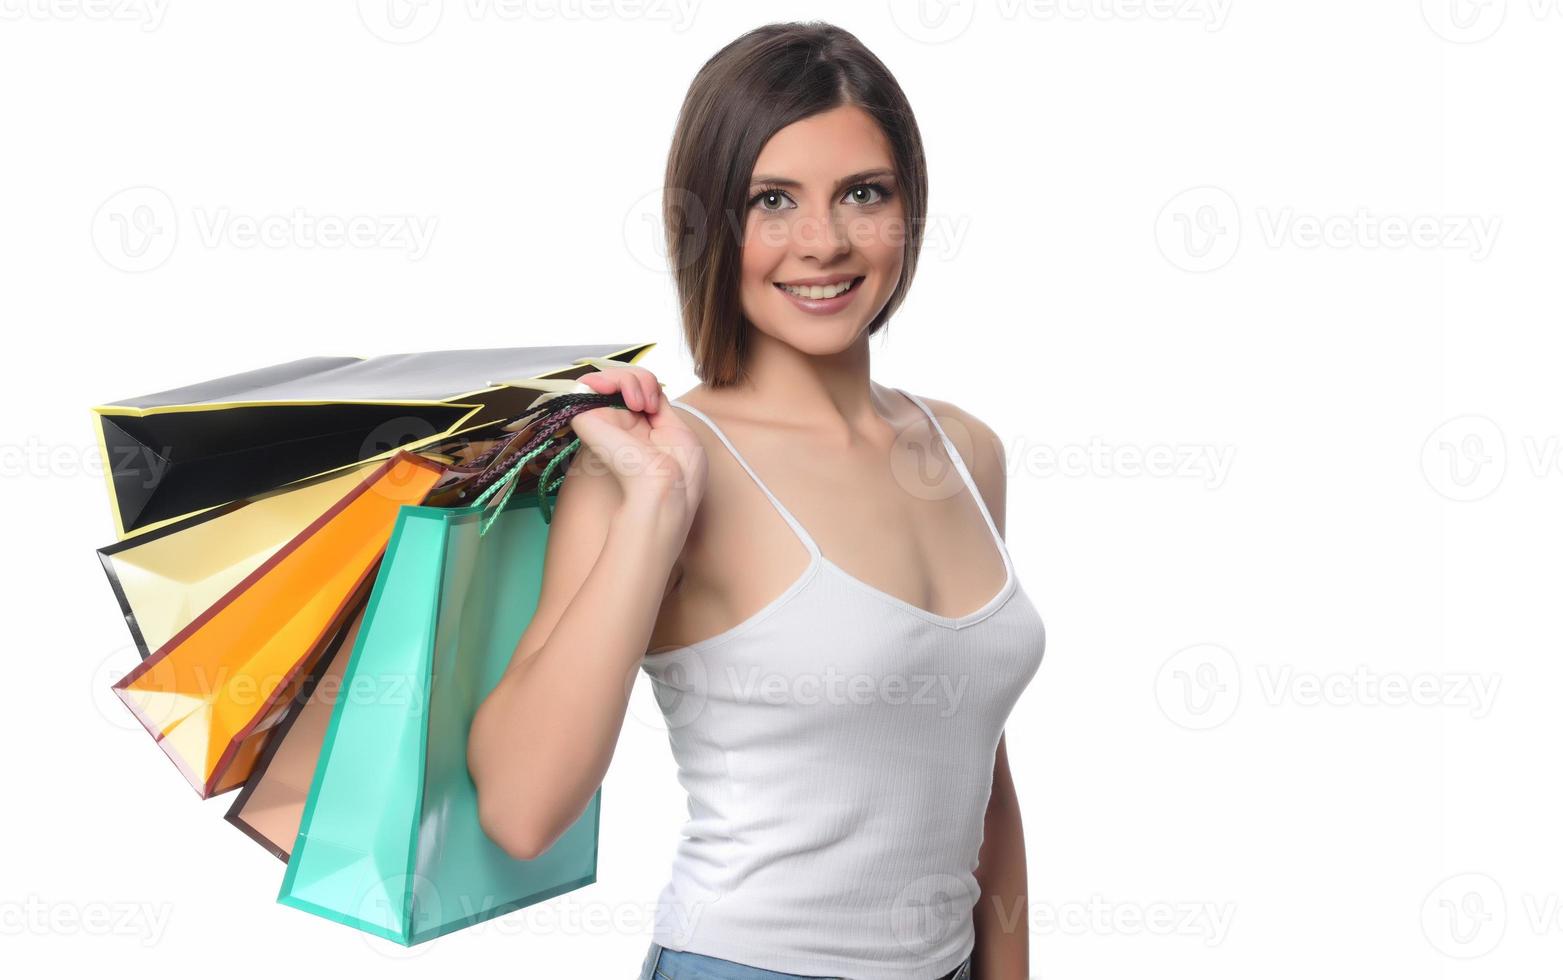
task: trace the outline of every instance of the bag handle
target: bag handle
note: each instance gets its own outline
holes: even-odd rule
[[[519,456],[504,474],[500,477],[474,501],[474,506],[483,506],[487,499],[499,493],[499,502],[492,507],[485,509],[480,524],[480,536],[485,535],[504,508],[519,482],[516,478],[528,462],[558,441],[557,434],[544,440],[531,450]],[[539,479],[538,486],[539,505],[545,523],[551,523],[551,509],[547,495],[558,488],[566,477],[563,473],[550,485],[548,481],[550,476],[559,465],[579,447],[582,440],[577,436],[550,460]]]
[[[498,504],[484,510],[480,523],[480,536],[486,534],[505,506],[518,483],[517,477],[530,461],[559,441],[561,433],[568,429],[573,415],[600,407],[614,407],[629,410],[619,393],[605,395],[594,392],[555,391],[539,401],[550,400],[564,394],[574,395],[572,403],[557,422],[554,431],[539,440],[533,448],[521,454],[507,466],[504,472],[474,500],[472,506],[483,507],[490,498],[499,494]],[[550,476],[580,447],[581,441],[577,435],[549,461],[538,481],[539,507],[545,523],[551,523],[552,508],[548,496],[562,484],[566,474],[561,475],[550,484]],[[538,410],[535,402],[529,416]]]

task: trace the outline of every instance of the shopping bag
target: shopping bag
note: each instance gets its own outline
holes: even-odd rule
[[[224,818],[284,862],[288,861],[301,822],[302,814],[336,700],[353,694],[344,684],[344,673],[364,617],[362,604],[351,621],[337,634],[274,733]],[[540,399],[530,416],[510,424],[506,438],[451,447],[445,475],[424,502],[430,506],[451,506],[436,499],[439,485],[447,488],[446,500],[478,498],[464,495],[469,489],[475,494],[503,477],[512,483],[491,493],[493,499],[520,486],[530,493],[553,460],[565,455],[566,448],[553,439],[566,417],[604,405],[623,407],[622,395],[601,395],[577,385],[566,385]]]
[[[279,902],[409,946],[582,887],[596,880],[601,788],[550,850],[529,861],[512,858],[486,835],[479,824],[476,792],[466,764],[467,737],[476,709],[502,676],[537,605],[547,535],[545,470],[537,494],[496,482],[484,499],[464,508],[402,507],[342,681],[352,696],[337,700],[280,892]]]
[[[342,679],[367,606],[367,596],[357,605],[349,621],[333,636],[330,644],[271,737],[224,818],[285,864],[297,835],[313,776],[336,699],[351,695],[343,689]]]
[[[113,686],[115,691],[203,799],[241,785],[301,681],[347,613],[370,587],[401,505],[420,502],[442,472],[440,465],[409,452],[399,450],[268,560]]]
[[[98,437],[118,539],[147,531],[195,513],[358,463],[386,457],[398,449],[415,450],[453,436],[513,419],[525,412],[539,394],[530,381],[570,380],[609,364],[632,364],[655,345],[580,345],[440,351],[372,357],[311,357],[93,408]]]
[[[237,501],[99,549],[97,553],[140,655],[144,660],[265,562],[358,484],[378,464],[366,463],[327,476],[315,478],[250,499]]]

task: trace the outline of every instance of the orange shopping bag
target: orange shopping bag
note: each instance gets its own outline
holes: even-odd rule
[[[367,596],[356,607],[341,630],[337,631],[297,697],[292,701],[224,817],[286,864],[297,836],[311,783],[337,701],[345,697],[342,681],[358,637],[367,606]]]
[[[443,473],[443,465],[400,449],[292,540],[113,686],[115,691],[203,799],[241,785],[317,659],[370,588],[402,504],[420,504]]]

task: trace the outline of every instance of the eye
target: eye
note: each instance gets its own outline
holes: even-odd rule
[[[870,182],[855,186],[848,191],[848,197],[853,198],[853,202],[861,206],[868,206],[881,203],[891,198],[892,194],[888,187],[882,184]],[[868,193],[874,195],[870,200],[864,200],[860,197],[853,196]]]
[[[791,200],[784,190],[773,187],[761,188],[750,200],[748,205],[752,208],[760,204],[759,209],[763,212],[773,212],[785,209],[779,206],[768,206],[774,202]]]
[[[867,207],[883,203],[893,197],[893,192],[884,184],[876,182],[867,182],[850,187],[843,201],[861,207]],[[749,207],[772,213],[797,206],[788,193],[779,187],[762,187],[749,199]]]

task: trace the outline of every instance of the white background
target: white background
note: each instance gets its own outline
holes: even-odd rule
[[[656,194],[679,101],[699,64],[738,33],[768,21],[825,16],[858,34],[895,72],[919,117],[931,169],[931,223],[918,282],[875,353],[875,378],[963,406],[999,432],[1009,453],[1008,537],[1020,577],[1050,627],[1046,661],[1007,726],[1011,760],[1027,822],[1034,975],[1074,977],[1555,976],[1563,959],[1558,710],[1563,468],[1559,320],[1563,2],[972,1],[950,4],[460,2],[190,3],[0,0],[1,269],[8,358],[3,437],[10,623],[0,949],[7,964],[120,977],[346,975],[630,978],[640,963],[684,808],[661,722],[643,677],[606,783],[598,884],[408,951],[274,902],[284,867],[220,818],[232,797],[200,802],[107,688],[138,661],[93,551],[114,540],[88,406],[303,356],[580,342],[660,344],[643,362],[677,395],[694,383],[658,241]],[[323,246],[313,232],[349,218],[426,236]]]

